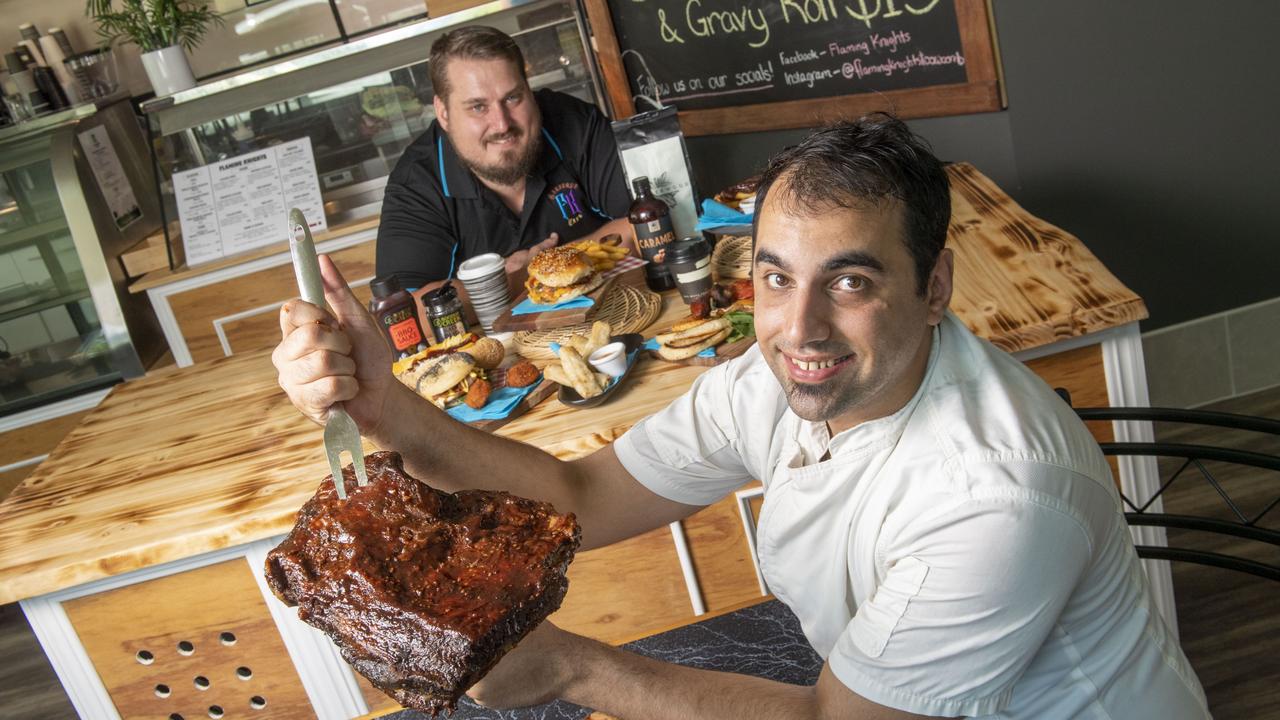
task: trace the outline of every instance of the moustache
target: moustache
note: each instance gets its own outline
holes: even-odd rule
[[[520,131],[516,130],[511,130],[506,133],[493,135],[487,137],[482,140],[487,144],[490,143],[501,142],[518,139],[524,134]]]

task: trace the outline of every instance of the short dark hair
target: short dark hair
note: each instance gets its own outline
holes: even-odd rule
[[[527,79],[522,51],[512,38],[496,28],[485,26],[466,26],[445,33],[432,44],[429,59],[429,70],[435,94],[446,100],[450,91],[446,74],[448,61],[455,59],[502,59],[513,63],[518,69],[522,78]]]
[[[757,231],[762,209],[772,187],[780,181],[781,200],[792,210],[806,215],[837,207],[850,208],[864,202],[893,198],[903,203],[906,219],[906,244],[916,269],[919,294],[924,295],[930,275],[945,244],[951,209],[949,185],[944,168],[924,139],[914,134],[903,121],[881,112],[855,121],[841,121],[823,128],[771,159],[758,187],[753,234]]]

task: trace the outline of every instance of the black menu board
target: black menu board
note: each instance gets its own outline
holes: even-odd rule
[[[588,1],[587,6],[600,43],[600,59],[612,100],[622,116],[651,108],[642,98],[657,98],[687,114],[747,106],[783,105],[780,119],[761,106],[755,119],[764,127],[801,126],[805,115],[832,115],[830,103],[813,102],[857,96],[885,98],[882,109],[897,110],[904,92],[948,88],[936,112],[918,98],[906,100],[906,116],[996,109],[1000,107],[986,5],[982,0],[607,0]]]

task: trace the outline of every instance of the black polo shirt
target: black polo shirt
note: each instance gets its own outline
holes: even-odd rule
[[[593,106],[563,93],[543,89],[534,94],[542,115],[543,149],[527,181],[522,212],[517,217],[492,190],[482,184],[462,162],[437,121],[405,151],[387,181],[376,247],[376,272],[379,277],[395,275],[406,288],[419,288],[425,283],[453,276],[458,262],[489,251],[505,256],[541,242],[555,231],[563,243],[587,235],[612,219],[625,216],[631,201],[609,121]]]

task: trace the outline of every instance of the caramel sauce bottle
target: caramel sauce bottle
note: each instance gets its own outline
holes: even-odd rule
[[[666,246],[676,239],[668,205],[652,194],[648,177],[638,177],[633,180],[634,200],[629,208],[628,217],[633,229],[637,246],[643,258],[649,262],[645,266],[647,286],[654,291],[670,290],[677,285],[663,262]]]

